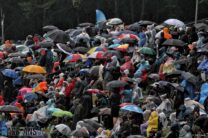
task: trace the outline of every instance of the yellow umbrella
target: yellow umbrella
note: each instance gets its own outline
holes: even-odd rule
[[[47,73],[45,69],[43,67],[36,65],[29,65],[23,68],[24,73],[25,72],[32,73],[38,73],[43,74]]]

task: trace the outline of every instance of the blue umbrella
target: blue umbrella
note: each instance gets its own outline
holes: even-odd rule
[[[32,92],[25,94],[24,99],[28,101],[29,102],[33,100],[39,99],[38,98],[38,97],[36,93]]]
[[[13,84],[16,85],[22,85],[23,83],[23,81],[21,77],[19,77],[13,81]]]
[[[18,75],[14,70],[10,69],[6,69],[2,71],[3,75],[10,78],[14,79],[18,78]]]
[[[97,9],[96,12],[96,21],[97,23],[101,22],[106,21],[106,19],[105,15],[102,11]]]
[[[127,111],[139,113],[143,113],[143,110],[137,106],[135,105],[127,105],[123,107],[122,106],[121,110],[126,110]]]

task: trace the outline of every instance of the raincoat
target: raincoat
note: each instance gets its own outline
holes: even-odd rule
[[[169,32],[169,30],[166,26],[163,30],[165,40],[166,39],[172,39],[172,36]]]
[[[146,39],[146,34],[144,32],[140,32],[139,35],[140,40],[139,43],[140,48],[141,47],[145,46],[147,39],[146,41],[147,37]]]
[[[150,68],[149,61],[143,61],[145,60],[141,61],[141,63],[139,65],[137,70],[134,74],[134,78],[137,78],[142,76],[142,72],[145,70],[148,70]]]
[[[203,41],[205,38],[202,34],[202,32],[200,32],[196,35],[198,35],[197,48],[200,48],[204,47],[205,43],[204,45]]]
[[[182,85],[188,92],[188,97],[190,97],[192,99],[196,98],[195,97],[195,86],[191,83],[185,80],[184,79],[181,83],[181,87]]]
[[[147,137],[151,136],[150,135],[151,130],[152,131],[157,132],[158,128],[158,123],[159,119],[158,115],[156,111],[153,111],[150,116],[148,122],[147,133]]]
[[[150,25],[148,25],[147,28],[146,34],[148,37],[148,43],[152,45],[156,44],[155,43],[155,39],[156,31],[154,28],[154,24]]]
[[[200,98],[199,102],[202,104],[204,104],[204,102],[208,95],[208,83],[204,83],[203,85],[202,83],[200,94]]]
[[[134,73],[134,67],[131,61],[131,58],[128,56],[126,56],[125,58],[124,56],[125,62],[120,68],[120,69],[122,72],[127,69],[129,70],[131,74]]]

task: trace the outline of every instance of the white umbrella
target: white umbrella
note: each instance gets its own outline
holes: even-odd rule
[[[178,27],[185,27],[185,24],[181,21],[177,19],[169,19],[167,20],[163,23],[170,25],[172,25]]]
[[[67,125],[63,124],[58,124],[60,125],[56,125],[55,128],[62,134],[66,136],[70,136],[71,132],[71,130]]]

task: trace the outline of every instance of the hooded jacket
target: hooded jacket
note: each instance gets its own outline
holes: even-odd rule
[[[172,36],[169,32],[169,30],[166,26],[163,30],[165,40],[166,39],[172,39]]]
[[[152,131],[157,132],[158,128],[158,123],[159,119],[158,115],[156,111],[153,111],[150,116],[148,122],[147,133],[147,137],[151,136],[150,135],[151,130]]]

